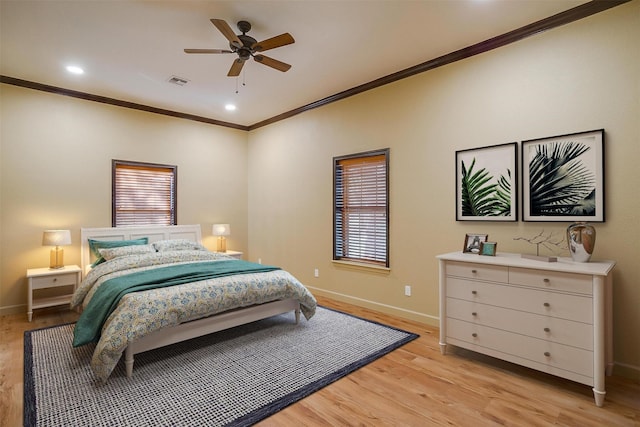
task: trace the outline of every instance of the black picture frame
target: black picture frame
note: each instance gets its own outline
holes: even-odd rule
[[[524,141],[521,149],[522,183],[521,193],[523,198],[522,221],[565,222],[585,221],[592,222],[605,222],[604,129],[595,130]]]
[[[488,239],[488,234],[482,234],[466,233],[463,248],[463,253],[473,253],[477,254],[480,252],[480,248],[483,242],[486,242]]]
[[[517,158],[517,142],[456,151],[456,221],[501,221],[514,222],[518,220],[518,181]]]

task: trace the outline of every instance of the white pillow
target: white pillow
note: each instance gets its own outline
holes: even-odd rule
[[[196,242],[185,239],[173,239],[169,240],[163,240],[152,243],[158,252],[166,251],[187,250],[207,250],[204,246]]]
[[[110,260],[118,257],[151,253],[156,253],[155,247],[151,244],[146,245],[135,245],[125,246],[113,248],[109,248],[99,249],[100,254],[107,260]]]

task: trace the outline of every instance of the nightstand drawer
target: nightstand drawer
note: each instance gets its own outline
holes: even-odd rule
[[[35,277],[32,278],[32,289],[39,289],[55,287],[68,286],[73,286],[77,284],[77,273],[69,273],[67,274],[57,274],[53,276],[49,276]]]

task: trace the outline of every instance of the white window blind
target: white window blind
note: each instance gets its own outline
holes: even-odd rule
[[[164,165],[136,162],[113,160],[112,164],[113,182],[112,219],[112,226],[154,225],[177,225],[176,210],[176,196],[177,166]]]
[[[388,226],[389,222],[388,185],[388,149],[378,151],[334,158],[334,259],[389,266],[388,251]]]

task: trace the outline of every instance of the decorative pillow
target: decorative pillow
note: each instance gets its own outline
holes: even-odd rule
[[[187,250],[207,250],[204,246],[196,242],[185,239],[172,239],[170,240],[163,240],[155,242],[153,244],[158,252],[166,251]]]
[[[149,253],[156,253],[155,248],[151,243],[146,245],[134,245],[100,249],[99,251],[103,258],[108,261],[115,258],[125,256],[142,254]]]
[[[91,253],[93,253],[96,259],[91,265],[93,267],[105,261],[105,260],[101,255],[99,251],[100,249],[136,245],[144,245],[148,244],[148,238],[146,237],[130,240],[100,240],[88,239],[89,246]]]

